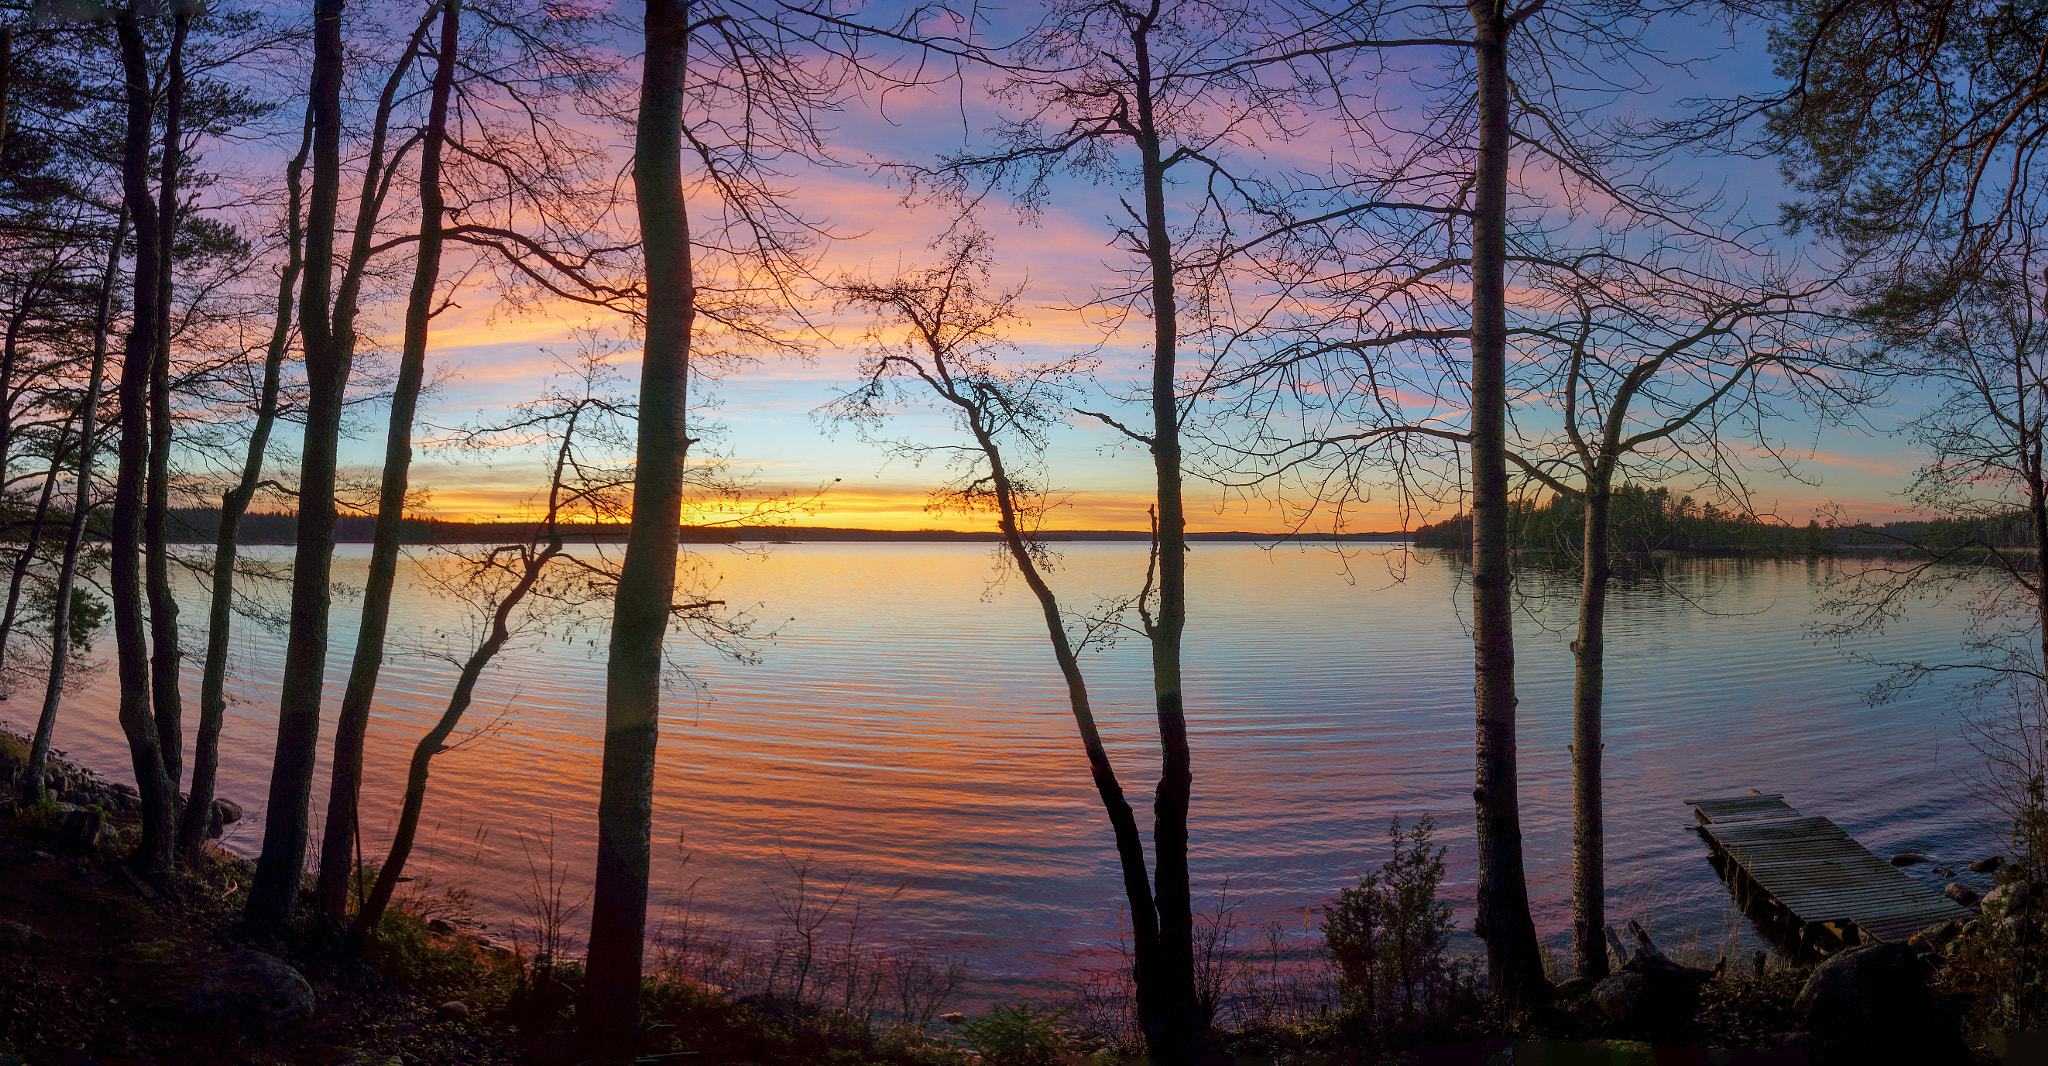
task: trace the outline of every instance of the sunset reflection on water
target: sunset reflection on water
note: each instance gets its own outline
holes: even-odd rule
[[[829,880],[858,868],[886,932],[967,956],[985,988],[1031,989],[1116,960],[1121,894],[1107,831],[1029,594],[998,579],[986,545],[811,543],[720,557],[724,597],[776,632],[753,665],[719,661],[701,646],[675,643],[681,678],[665,709],[655,824],[657,915],[690,889],[698,911],[769,936],[769,883],[784,884],[792,861]],[[1203,543],[1192,554],[1187,689],[1196,778],[1192,830],[1197,898],[1210,899],[1226,879],[1247,927],[1271,917],[1292,923],[1382,857],[1387,818],[1431,813],[1439,824],[1460,925],[1469,928],[1471,895],[1471,644],[1460,619],[1469,598],[1454,561],[1381,545],[1342,559],[1322,549]],[[1660,581],[1623,581],[1611,612],[1607,746],[1610,904],[1617,917],[1645,915],[1662,939],[1751,940],[1685,824],[1686,797],[1758,787],[1836,822],[1877,851],[1910,846],[1967,860],[1996,847],[1957,776],[1973,763],[1955,714],[1937,694],[1872,709],[1854,691],[1878,675],[1802,638],[1817,582],[1841,562],[1705,559],[1673,563]],[[522,899],[547,848],[577,876],[591,857],[603,703],[602,631],[543,634],[507,652],[485,678],[468,723],[493,729],[434,762],[420,872],[468,888],[495,935],[525,920]],[[1519,622],[1523,826],[1535,919],[1553,944],[1568,936],[1570,583],[1537,577]],[[366,758],[365,855],[380,855],[412,743],[441,710],[455,666],[416,652],[398,654],[385,668]],[[281,636],[242,621],[235,645],[236,697],[223,738],[222,794],[251,808],[229,846],[253,856],[259,841]],[[1146,648],[1133,636],[1088,659],[1096,707],[1142,824],[1154,771]],[[1075,611],[1129,592],[1143,576],[1143,544],[1068,544],[1055,578]],[[111,670],[64,710],[57,744],[109,776],[126,777]],[[407,584],[401,570],[394,643],[465,654],[464,615]],[[1865,647],[1876,654],[1950,655],[1962,620],[1930,608]],[[337,601],[330,675],[330,722],[352,648],[356,604]],[[360,580],[367,546],[343,546],[335,579]]]

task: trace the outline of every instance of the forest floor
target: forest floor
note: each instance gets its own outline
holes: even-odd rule
[[[579,1060],[564,1029],[578,974],[571,968],[550,971],[443,922],[401,913],[365,958],[307,939],[253,943],[238,926],[250,864],[212,849],[160,890],[130,877],[122,860],[138,829],[130,795],[70,764],[58,767],[59,794],[92,802],[107,824],[95,847],[81,847],[52,816],[57,807],[22,805],[13,787],[0,787],[0,1066],[566,1066]],[[1210,1034],[1214,1063],[1351,1064],[1406,1062],[1451,1066],[1525,1060],[1622,1066],[1696,1062],[1802,1063],[1795,1002],[1807,974],[1799,969],[1773,969],[1760,977],[1722,978],[1705,984],[1694,1021],[1662,1050],[1620,1038],[1583,993],[1530,1012],[1503,1014],[1482,1003],[1422,1030],[1362,1040],[1331,1019]],[[644,1059],[710,1066],[1024,1066],[1041,1062],[1098,1066],[1131,1061],[1130,1051],[1066,1032],[1056,1052],[971,1047],[975,1027],[942,1035],[876,1031],[865,1022],[777,997],[737,996],[723,988],[651,982],[646,1007],[661,1026],[633,1051]],[[291,1013],[285,995],[238,1006],[207,999],[207,977],[255,950],[291,966],[311,988],[310,1008]],[[0,785],[14,780],[26,746],[0,733]],[[1676,1045],[1745,1050],[1739,1057],[1686,1055],[1668,1049]],[[1516,1040],[1545,1044],[1540,1053],[1499,1057]],[[2000,1061],[1978,1046],[1966,1060],[1986,1064]]]

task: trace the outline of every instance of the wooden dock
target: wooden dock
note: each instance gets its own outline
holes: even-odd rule
[[[1780,925],[1801,944],[1828,952],[1872,940],[1903,941],[1931,925],[1952,919],[1967,920],[1971,912],[1870,852],[1827,818],[1803,816],[1776,794],[1755,794],[1688,800],[1719,867],[1744,909]]]

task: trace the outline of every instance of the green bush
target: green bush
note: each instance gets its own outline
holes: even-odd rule
[[[1045,1066],[1056,1061],[1065,1040],[1065,1034],[1057,1025],[1068,1013],[1067,1009],[1039,1012],[1028,1004],[996,1005],[987,1016],[966,1020],[959,1027],[960,1035],[981,1055],[984,1066]]]
[[[427,919],[405,908],[391,907],[364,946],[365,960],[384,975],[431,1002],[462,1000],[478,1015],[504,1009],[525,976],[525,961],[509,953],[492,949],[463,934],[445,935],[431,931]]]
[[[1450,905],[1436,898],[1445,875],[1444,848],[1432,846],[1434,822],[1426,813],[1405,831],[1397,816],[1387,830],[1395,853],[1378,870],[1367,873],[1356,887],[1343,889],[1325,909],[1323,927],[1325,949],[1337,973],[1340,1002],[1346,1012],[1377,1028],[1393,1022],[1407,1027],[1440,1014],[1461,989],[1458,974],[1445,955],[1452,924]]]

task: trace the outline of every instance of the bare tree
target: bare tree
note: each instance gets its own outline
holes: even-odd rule
[[[579,1020],[588,1054],[619,1055],[638,1038],[651,842],[651,823],[664,642],[677,608],[675,591],[679,529],[692,445],[687,416],[692,373],[749,344],[776,343],[775,333],[747,314],[762,303],[786,302],[816,228],[790,212],[787,196],[773,184],[777,157],[817,153],[823,141],[814,117],[836,101],[845,67],[797,30],[795,13],[769,14],[715,0],[649,0],[643,24],[644,48],[632,177],[646,281],[632,516],[612,618],[606,686],[606,720],[587,971]]]
[[[1766,462],[1783,454],[1769,432],[1787,402],[1825,420],[1873,399],[1870,383],[1839,359],[1829,317],[1815,311],[1831,285],[1770,276],[1715,276],[1698,265],[1659,265],[1654,250],[1632,259],[1601,249],[1540,267],[1530,275],[1551,315],[1522,341],[1522,369],[1514,388],[1520,397],[1543,397],[1558,417],[1550,429],[1535,412],[1523,412],[1514,462],[1534,481],[1577,504],[1581,515],[1578,559],[1582,577],[1573,653],[1573,960],[1579,977],[1596,981],[1608,974],[1602,789],[1606,611],[1615,553],[1612,508],[1617,482],[1630,469],[1653,483],[1690,473],[1726,487],[1739,505],[1747,504],[1740,480],[1745,439]]]
[[[413,279],[406,307],[402,350],[391,402],[375,529],[354,658],[336,726],[334,758],[315,900],[325,919],[338,923],[346,918],[349,888],[355,874],[363,743],[378,675],[385,656],[385,637],[400,548],[400,531],[409,484],[414,416],[424,376],[429,321],[440,276],[445,204],[440,170],[458,58],[461,4],[452,0],[443,4],[427,114],[421,142],[418,186],[420,215]],[[531,577],[507,602],[516,605],[547,560],[529,561]]]
[[[1010,366],[1000,361],[1004,326],[1018,319],[1014,293],[989,293],[987,276],[992,255],[987,236],[975,232],[950,241],[942,263],[889,280],[848,281],[837,289],[844,303],[880,313],[903,332],[901,342],[882,334],[862,370],[863,382],[824,410],[873,434],[883,430],[897,401],[937,405],[950,412],[971,445],[919,445],[900,440],[895,447],[922,457],[933,453],[952,456],[956,475],[948,488],[934,495],[938,503],[970,513],[993,513],[1005,556],[1037,601],[1098,795],[1112,828],[1126,898],[1142,966],[1157,955],[1158,915],[1141,831],[1100,734],[1080,657],[1087,639],[1076,640],[1045,572],[1049,551],[1036,537],[1048,500],[1030,470],[1044,446],[1046,430],[1062,421],[1073,377],[1088,368],[1081,358],[1040,366]]]
[[[495,547],[477,556],[451,558],[455,571],[442,581],[451,593],[469,604],[484,620],[480,642],[461,664],[459,675],[442,716],[417,743],[409,764],[407,784],[389,852],[355,918],[352,932],[358,939],[375,932],[409,859],[425,798],[432,758],[451,749],[450,738],[461,723],[485,668],[521,633],[542,626],[569,630],[598,621],[590,609],[612,591],[615,578],[603,565],[565,554],[563,525],[617,516],[634,472],[588,458],[579,451],[609,452],[624,444],[617,420],[626,410],[603,390],[612,383],[601,360],[592,359],[582,365],[578,392],[550,389],[540,400],[521,405],[512,423],[461,433],[458,444],[487,447],[493,438],[517,438],[525,447],[553,446],[544,509],[528,542]],[[701,612],[715,604],[704,602],[688,607]]]
[[[92,320],[90,367],[86,389],[79,402],[83,413],[76,457],[75,495],[53,599],[50,663],[45,683],[43,699],[27,765],[27,790],[38,799],[44,792],[43,778],[67,674],[72,643],[71,619],[74,591],[80,569],[85,529],[92,510],[94,461],[97,449],[106,354],[112,327],[112,304],[127,227],[126,209],[119,213],[107,251]]]
[[[338,282],[334,271],[341,179],[343,44],[341,26],[343,0],[315,0],[310,90],[311,160],[299,319],[307,386],[298,493],[298,531],[293,563],[290,620],[262,850],[245,912],[250,926],[262,931],[277,931],[295,911],[309,835],[309,807],[315,764],[328,640],[331,563],[337,517],[335,507],[337,451],[356,339],[355,330],[362,280],[375,249],[375,235],[393,165],[387,145],[396,97],[440,6],[434,4],[419,20],[385,82],[371,122],[352,239]]]
[[[217,784],[219,739],[225,718],[227,665],[240,525],[263,483],[264,462],[280,406],[283,366],[291,342],[295,287],[303,270],[303,175],[312,135],[309,112],[298,151],[285,168],[287,192],[283,223],[284,262],[279,272],[273,315],[254,404],[254,422],[250,425],[237,480],[222,495],[212,560],[206,642],[202,658],[199,709],[188,801],[180,824],[179,845],[182,854],[195,855],[211,831]]]
[[[1475,932],[1487,943],[1491,986],[1509,999],[1543,998],[1548,992],[1528,899],[1520,825],[1509,537],[1513,346],[1530,326],[1515,320],[1519,277],[1569,245],[1549,238],[1569,225],[1658,228],[1689,255],[1731,246],[1718,229],[1712,199],[1662,185],[1632,139],[1599,114],[1606,103],[1651,84],[1643,70],[1675,61],[1643,44],[1651,20],[1675,9],[1622,5],[1474,0],[1462,5],[1317,7],[1310,22],[1330,43],[1295,51],[1350,58],[1332,78],[1347,91],[1342,116],[1352,136],[1371,149],[1338,160],[1329,183],[1334,203],[1265,257],[1267,275],[1301,297],[1301,304],[1267,316],[1235,346],[1244,354],[1218,377],[1217,390],[1252,427],[1248,439],[1212,439],[1230,484],[1275,495],[1303,526],[1365,499],[1374,483],[1394,482],[1404,504],[1469,492],[1475,686],[1475,822],[1480,862]],[[1418,71],[1403,58],[1421,48],[1443,55],[1437,76],[1410,76],[1407,83],[1429,103],[1419,110],[1372,107],[1369,88],[1380,73]]]
[[[152,707],[152,692],[139,567],[142,542],[149,445],[147,398],[149,376],[163,349],[159,336],[166,320],[161,308],[166,288],[161,276],[173,220],[163,218],[148,186],[154,110],[154,87],[138,5],[132,3],[115,16],[125,82],[126,114],[122,176],[125,208],[134,221],[136,244],[132,321],[125,344],[119,384],[120,429],[119,460],[110,540],[113,554],[111,581],[121,688],[119,716],[127,739],[142,805],[142,838],[130,861],[138,874],[158,880],[170,870],[174,848],[177,793]],[[184,21],[175,41],[182,46]]]

